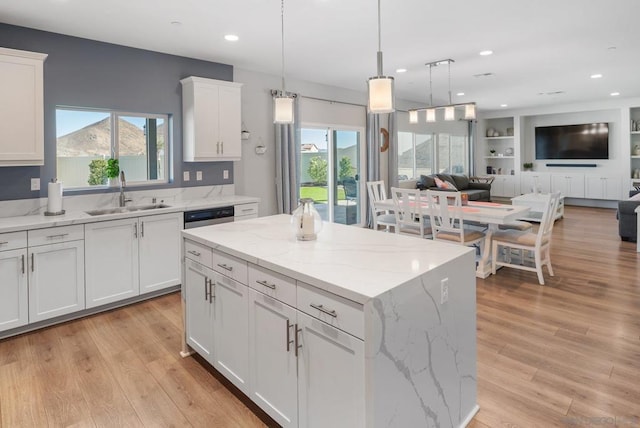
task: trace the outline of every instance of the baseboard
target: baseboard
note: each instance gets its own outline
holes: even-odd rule
[[[466,427],[471,421],[473,419],[480,409],[479,405],[476,404],[469,414],[467,416],[461,423],[458,427],[462,428]]]

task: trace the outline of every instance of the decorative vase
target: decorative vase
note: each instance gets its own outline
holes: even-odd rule
[[[317,239],[317,235],[322,229],[323,223],[320,215],[314,206],[314,200],[310,198],[300,199],[300,204],[292,214],[291,223],[297,240],[308,241]]]
[[[640,145],[635,145],[633,151],[633,155],[635,156],[639,156],[640,154]]]

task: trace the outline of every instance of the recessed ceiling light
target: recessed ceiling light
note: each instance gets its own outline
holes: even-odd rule
[[[598,79],[603,77],[603,75],[601,74],[593,74],[589,77],[592,79]]]
[[[171,21],[170,24],[174,26],[180,26],[183,24],[179,21]]]
[[[480,52],[479,51],[479,55],[484,56],[488,56],[493,54],[493,51],[491,50],[484,50]]]
[[[509,106],[506,104],[502,104],[501,103],[500,107],[504,108]]]
[[[459,92],[455,95],[459,96],[463,96],[466,94],[463,92]]]
[[[618,92],[614,92],[610,93],[610,96],[618,96],[621,94]]]
[[[238,41],[239,39],[240,38],[236,35],[232,34],[228,34],[224,36],[225,40],[230,41]]]
[[[403,73],[407,72],[407,69],[405,68],[400,68],[396,69],[396,72],[399,73]]]

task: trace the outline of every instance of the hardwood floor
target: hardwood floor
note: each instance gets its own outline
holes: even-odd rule
[[[614,210],[566,207],[565,218],[557,222],[553,234],[552,261],[556,277],[545,276],[546,286],[539,286],[535,273],[504,268],[496,275],[477,282],[478,342],[478,401],[481,409],[469,427],[616,426],[611,418],[617,418],[617,426],[640,426],[640,273],[635,244],[619,240]],[[4,428],[58,426],[135,426],[256,427],[265,425],[196,360],[179,358],[181,328],[180,299],[177,293],[132,306],[0,341],[0,426]]]

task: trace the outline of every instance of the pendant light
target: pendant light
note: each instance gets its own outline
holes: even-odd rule
[[[274,123],[283,124],[289,124],[294,122],[294,114],[293,97],[286,94],[285,85],[285,72],[284,27],[284,0],[281,0],[281,42],[282,64],[282,88],[279,94],[274,97]]]
[[[455,120],[455,108],[452,104],[451,91],[451,75],[450,71],[451,67],[451,63],[454,60],[447,60],[448,72],[448,88],[449,106],[445,106],[444,117],[445,121],[450,121]]]
[[[395,111],[394,86],[394,81],[393,77],[383,75],[383,55],[381,49],[381,13],[380,0],[378,0],[378,41],[377,64],[377,75],[368,79],[368,111],[375,114],[384,113],[389,113]]]
[[[428,64],[429,72],[429,107],[433,107],[433,100],[432,79],[432,69],[433,65],[432,64]],[[430,108],[426,110],[426,122],[436,122],[436,112],[435,108],[431,108]]]

